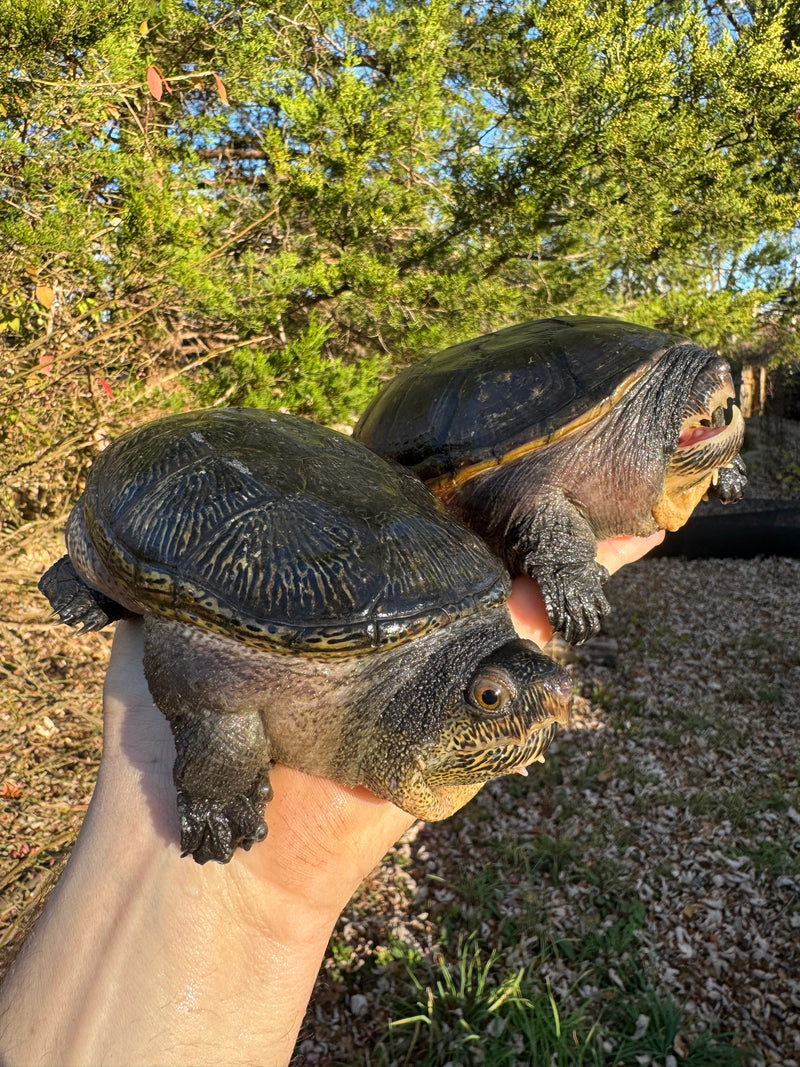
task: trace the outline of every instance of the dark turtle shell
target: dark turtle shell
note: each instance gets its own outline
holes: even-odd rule
[[[83,498],[84,518],[91,541],[105,567],[132,592],[143,610],[191,622],[254,644],[299,651],[350,652],[392,645],[482,607],[504,602],[509,582],[501,565],[477,537],[447,512],[416,477],[381,459],[350,438],[305,420],[268,411],[230,409],[171,416],[124,435],[101,454],[92,468]]]
[[[405,370],[386,386],[366,411],[354,435],[379,454],[392,457],[426,481],[448,477],[461,469],[513,457],[517,450],[527,451],[605,413],[668,349],[688,343],[686,338],[604,316],[562,316],[515,325],[447,349]]]

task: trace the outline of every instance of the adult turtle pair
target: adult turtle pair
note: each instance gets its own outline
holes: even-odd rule
[[[97,458],[66,527],[67,553],[39,583],[61,621],[93,630],[127,614],[145,616],[145,672],[155,702],[170,721],[177,749],[175,769],[183,853],[223,862],[265,836],[264,803],[270,797],[269,764],[274,760],[350,785],[362,784],[420,818],[441,819],[461,806],[490,778],[519,770],[541,757],[569,706],[570,677],[530,643],[516,637],[507,608],[508,574],[487,544],[437,501],[420,479],[343,435],[292,417],[250,410],[197,412],[160,420],[121,437]],[[616,323],[627,342],[600,359],[594,354],[590,322],[582,325],[585,370],[574,369],[573,400],[553,414],[548,444],[583,456],[584,428],[610,421],[614,431],[595,432],[590,455],[598,457],[603,440],[617,442],[626,418],[641,417],[642,447],[656,435],[661,445],[648,451],[680,487],[715,441],[726,446],[712,456],[734,463],[732,482],[744,478],[730,450],[739,430],[720,424],[722,363],[681,339],[647,346],[631,370],[628,338],[651,332]],[[499,439],[513,419],[499,408],[504,392],[482,384],[478,402],[491,404],[495,454],[484,470],[513,468]],[[666,434],[681,403],[681,413],[672,444],[681,460],[664,459]],[[676,343],[697,370],[689,387],[681,385],[685,361],[671,358]],[[626,482],[622,510],[640,512],[635,484]],[[643,462],[632,472],[650,487],[657,479]],[[572,560],[574,529],[560,543],[564,559]],[[516,354],[519,347],[487,339],[477,343]],[[552,382],[564,385],[564,367],[555,361]],[[673,500],[676,491],[666,486],[658,499]],[[465,448],[458,440],[450,452],[464,458]],[[449,350],[445,378],[455,379]],[[364,416],[361,433],[381,406]],[[483,470],[461,481],[480,482]],[[429,421],[441,441],[441,423]]]

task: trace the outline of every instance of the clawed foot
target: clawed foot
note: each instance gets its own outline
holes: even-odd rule
[[[95,631],[128,614],[121,606],[85,583],[75,570],[68,556],[64,556],[45,572],[37,586],[50,603],[54,613],[62,623],[80,628],[80,632]]]
[[[737,455],[730,467],[719,468],[716,485],[711,486],[709,490],[709,496],[716,496],[724,503],[735,502],[742,498],[747,482],[746,468],[743,460]]]
[[[593,563],[589,566],[577,565],[563,566],[554,571],[535,575],[541,589],[550,622],[569,644],[579,644],[598,633],[600,628],[602,617],[610,611],[610,605],[603,591],[602,584],[608,577],[608,570],[600,564]]]
[[[185,792],[178,792],[178,811],[180,819],[182,856],[192,855],[197,863],[203,864],[211,860],[221,863],[229,862],[237,848],[248,850],[255,843],[263,841],[267,835],[267,827],[264,818],[264,805],[273,797],[270,783],[259,780],[247,795],[242,794],[223,800],[192,796]]]

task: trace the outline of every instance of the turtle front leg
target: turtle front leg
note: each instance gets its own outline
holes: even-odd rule
[[[229,642],[177,621],[145,617],[145,673],[153,699],[170,724],[177,752],[173,775],[178,794],[182,855],[192,855],[196,862],[229,862],[237,848],[247,849],[267,836],[263,807],[273,794],[269,780],[271,747],[251,690],[243,694],[237,690],[237,681],[247,673],[235,642]],[[232,657],[232,667],[223,661],[226,654]]]
[[[272,796],[269,774],[268,750],[259,715],[227,714],[201,711],[169,718],[178,753],[172,774],[178,790],[177,804],[181,831],[181,851],[183,856],[191,855],[200,865],[210,860],[227,864],[238,847],[246,850],[268,836],[263,807]]]
[[[747,482],[746,468],[741,456],[737,455],[729,467],[722,467],[718,472],[717,482],[709,488],[708,495],[719,498],[722,503],[728,503],[737,501],[742,498]]]
[[[611,610],[602,588],[609,575],[607,569],[596,562],[597,541],[594,531],[586,519],[561,491],[554,491],[543,499],[538,499],[522,521],[509,529],[507,537],[508,560],[513,572],[527,573],[539,583],[551,625],[571,644],[581,643],[599,631],[602,618]]]

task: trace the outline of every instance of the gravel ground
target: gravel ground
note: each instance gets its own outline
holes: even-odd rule
[[[501,902],[503,918],[516,917],[520,940],[504,957],[508,967],[522,966],[540,951],[542,938],[579,936],[598,880],[642,903],[647,916],[636,950],[657,987],[671,993],[695,1032],[706,1026],[735,1035],[736,1042],[752,1050],[751,1064],[800,1065],[800,605],[800,560],[765,558],[747,561],[648,560],[628,568],[611,581],[613,612],[604,635],[579,652],[573,669],[580,692],[570,728],[561,734],[539,775],[491,783],[462,813],[447,822],[417,827],[354,901],[337,931],[339,960],[349,948],[347,998],[333,962],[326,966],[296,1062],[338,1064],[370,1062],[366,1050],[388,1020],[383,1017],[396,980],[390,967],[377,983],[367,963],[398,938],[428,955],[437,953],[437,931],[447,907],[466,907],[456,887],[503,862],[510,841],[525,849],[543,838],[567,844],[560,878],[521,879],[505,886]],[[600,993],[581,984],[581,972],[552,959],[541,966],[564,1010]],[[490,910],[477,908],[474,922],[485,944],[494,944]],[[361,967],[371,978],[358,986]]]
[[[767,1062],[790,1067],[800,1062],[800,949],[797,942],[800,925],[800,777],[800,598],[800,560],[762,559],[747,561],[647,561],[620,576],[615,596],[619,667],[609,680],[642,708],[613,742],[606,788],[587,795],[587,817],[597,826],[632,827],[636,844],[617,850],[635,883],[650,920],[649,952],[662,984],[700,1020],[734,1032],[759,1049]],[[602,744],[602,729],[575,730],[571,739],[587,760]],[[589,727],[596,724],[591,706],[584,709]],[[576,822],[575,832],[586,833],[583,813]]]

